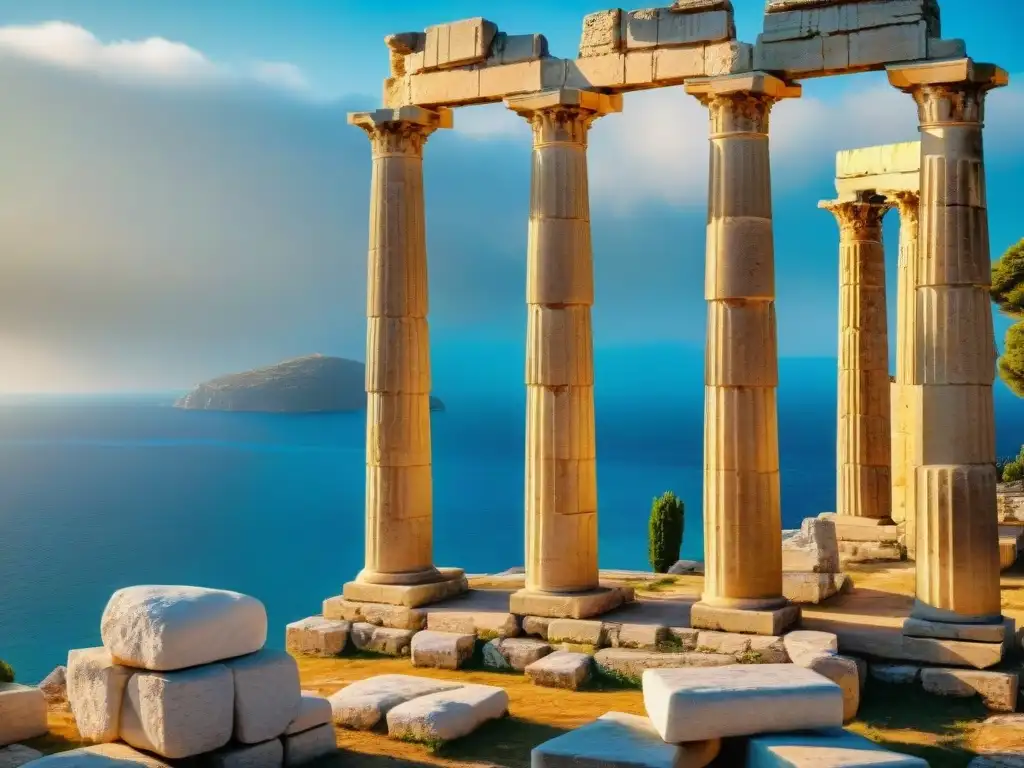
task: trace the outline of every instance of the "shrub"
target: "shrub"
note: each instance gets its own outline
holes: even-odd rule
[[[13,683],[15,680],[15,674],[14,669],[6,662],[0,659],[0,683]]]
[[[653,501],[649,522],[649,559],[652,569],[657,573],[666,573],[670,567],[678,561],[684,530],[684,504],[670,491]]]
[[[993,262],[991,278],[991,295],[992,299],[1003,313],[1019,318],[1024,316],[1024,240],[1021,240],[1006,251],[1001,258]]]

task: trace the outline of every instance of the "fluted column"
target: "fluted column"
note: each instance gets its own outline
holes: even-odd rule
[[[915,404],[915,444],[917,524],[917,597],[912,615],[919,619],[955,623],[1001,623],[997,521],[993,391],[996,357],[989,292],[991,274],[982,133],[986,91],[1009,82],[1004,70],[968,59],[889,68],[890,83],[912,94],[918,106],[922,144],[919,251],[916,296],[917,344],[913,383],[920,388]]]
[[[366,391],[367,395],[366,460],[366,530],[365,565],[354,583],[346,585],[345,596],[350,599],[408,603],[408,587],[443,582],[456,574],[439,572],[433,565],[430,403],[430,364],[427,316],[428,300],[423,181],[423,147],[429,135],[438,128],[451,126],[451,112],[433,112],[415,107],[351,114],[348,121],[366,131],[372,143],[372,164],[367,299]],[[417,594],[432,594],[422,588]]]
[[[892,196],[898,208],[900,217],[899,252],[897,282],[897,308],[895,380],[891,387],[892,399],[892,517],[903,529],[908,559],[914,559],[916,550],[916,511],[914,491],[915,475],[912,406],[915,391],[913,383],[916,343],[916,299],[919,221],[919,195],[915,192],[899,192]]]
[[[513,596],[512,612],[546,615],[591,615],[611,607],[619,592],[605,591],[606,600],[593,598],[599,591],[593,351],[591,317],[594,294],[586,152],[589,127],[598,117],[621,108],[621,98],[567,88],[508,99],[507,106],[528,120],[533,132],[532,174],[527,262],[527,348],[526,371],[527,401],[525,491],[526,540],[526,590]]]
[[[798,96],[801,90],[765,73],[690,80],[685,89],[710,109],[711,148],[706,279],[708,314],[705,382],[704,481],[705,585],[701,601],[692,608],[691,625],[696,627],[775,634],[797,614],[788,609],[782,593],[780,485],[776,394],[778,379],[774,260],[769,141],[769,112],[779,99]],[[767,612],[761,617],[742,616],[743,612]]]
[[[825,201],[818,205],[834,213],[840,229],[839,352],[837,434],[837,513],[843,520],[856,519],[871,523],[891,523],[891,422],[884,248],[882,238],[882,220],[890,205],[875,196],[855,201]]]

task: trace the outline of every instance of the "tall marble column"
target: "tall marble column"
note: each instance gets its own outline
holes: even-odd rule
[[[839,350],[837,436],[837,515],[844,521],[862,521],[868,525],[891,524],[891,426],[884,246],[882,238],[882,220],[890,205],[877,195],[865,195],[863,200],[821,202],[819,206],[834,213],[840,229]]]
[[[993,390],[996,356],[989,291],[991,273],[982,132],[986,91],[1009,82],[1005,71],[966,59],[890,67],[888,73],[891,84],[913,95],[919,111],[922,147],[919,251],[916,295],[917,343],[913,384],[920,388],[914,407],[917,516],[917,591],[912,617],[932,622],[1001,624],[997,522]],[[912,621],[903,630],[913,635]]]
[[[594,296],[586,149],[589,128],[599,116],[621,110],[621,97],[571,89],[562,89],[508,98],[507,106],[530,122],[533,134],[532,174],[527,264],[527,404],[525,490],[526,540],[526,588],[512,595],[510,611],[519,614],[581,618],[607,611],[623,601],[619,590],[599,588],[594,387],[591,312]]]
[[[372,164],[367,299],[366,389],[367,393],[365,566],[354,581],[344,585],[345,599],[413,606],[431,603],[466,589],[466,580],[459,569],[438,570],[433,564],[432,533],[432,478],[430,412],[430,363],[427,315],[428,299],[423,180],[423,146],[435,129],[452,127],[450,111],[432,112],[415,106],[349,114],[349,122],[367,132],[372,146]]]
[[[800,96],[801,90],[769,74],[759,73],[689,80],[685,89],[709,108],[711,148],[706,279],[708,310],[705,386],[704,483],[705,587],[701,600],[692,607],[692,627],[777,635],[800,616],[797,607],[788,605],[782,593],[780,485],[776,394],[778,379],[774,260],[769,143],[769,112],[779,99]]]
[[[916,298],[919,222],[918,216],[919,194],[915,192],[898,192],[891,196],[898,208],[900,217],[899,251],[897,281],[897,304],[895,380],[891,387],[892,409],[892,518],[902,528],[908,559],[914,559],[916,550],[916,511],[914,491],[915,475],[912,406],[914,394],[913,375],[916,351]]]

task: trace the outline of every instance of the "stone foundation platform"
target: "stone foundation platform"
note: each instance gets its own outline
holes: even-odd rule
[[[358,581],[347,582],[342,591],[346,600],[357,602],[379,604],[416,608],[445,600],[466,592],[469,588],[468,581],[462,569],[450,568],[438,568],[443,580],[431,583],[408,585],[375,584]]]
[[[566,594],[534,592],[527,589],[519,590],[510,596],[509,611],[518,615],[528,615],[549,618],[560,618],[583,619],[604,614],[631,600],[633,591],[629,588],[611,587],[603,587],[592,591]]]
[[[727,632],[773,636],[781,634],[796,624],[800,617],[800,606],[788,604],[773,609],[753,610],[711,605],[698,601],[691,610],[691,627]]]
[[[902,529],[890,520],[880,520],[836,515],[835,513],[828,512],[819,514],[818,519],[834,523],[839,555],[840,563],[898,562],[906,559],[906,551],[901,541]]]

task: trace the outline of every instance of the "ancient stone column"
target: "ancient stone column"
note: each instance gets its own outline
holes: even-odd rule
[[[438,128],[451,126],[451,112],[432,112],[415,106],[351,114],[348,121],[366,131],[372,143],[372,165],[367,300],[366,550],[364,567],[355,581],[345,585],[345,599],[407,605],[423,605],[466,589],[463,572],[450,568],[443,573],[433,566],[429,347],[427,318],[428,302],[423,183],[423,147],[429,135]]]
[[[1009,82],[1006,73],[997,67],[964,59],[890,67],[890,83],[913,95],[918,106],[922,142],[919,251],[916,296],[916,354],[913,383],[920,389],[914,404],[917,525],[917,591],[913,617],[934,622],[963,623],[1001,623],[997,521],[993,391],[996,356],[989,291],[991,274],[982,133],[986,91]]]
[[[837,515],[844,521],[855,519],[870,525],[891,524],[891,426],[884,248],[882,238],[882,220],[890,205],[877,195],[865,195],[863,200],[822,202],[818,205],[834,213],[840,228],[840,265],[837,445]]]
[[[894,521],[902,527],[908,558],[913,560],[916,550],[916,508],[913,488],[916,471],[914,463],[912,406],[914,393],[913,377],[916,345],[916,272],[918,257],[918,218],[919,194],[912,192],[898,192],[892,196],[898,207],[900,218],[900,229],[897,289],[896,357],[895,380],[891,387],[892,409],[892,516]]]
[[[701,601],[692,607],[692,627],[777,635],[800,615],[782,596],[780,486],[776,394],[778,379],[774,262],[769,143],[769,112],[778,99],[800,96],[800,89],[764,72],[687,81],[686,90],[710,108],[711,148],[706,280],[708,311],[705,387],[705,469],[704,476],[705,586]]]
[[[511,98],[505,104],[530,122],[533,134],[532,175],[527,263],[527,402],[525,504],[526,526],[526,588],[512,596],[510,610],[517,614],[582,617],[596,615],[622,602],[620,591],[598,588],[597,492],[591,307],[594,297],[586,150],[589,127],[601,115],[621,110],[621,97],[570,89],[561,89]]]

